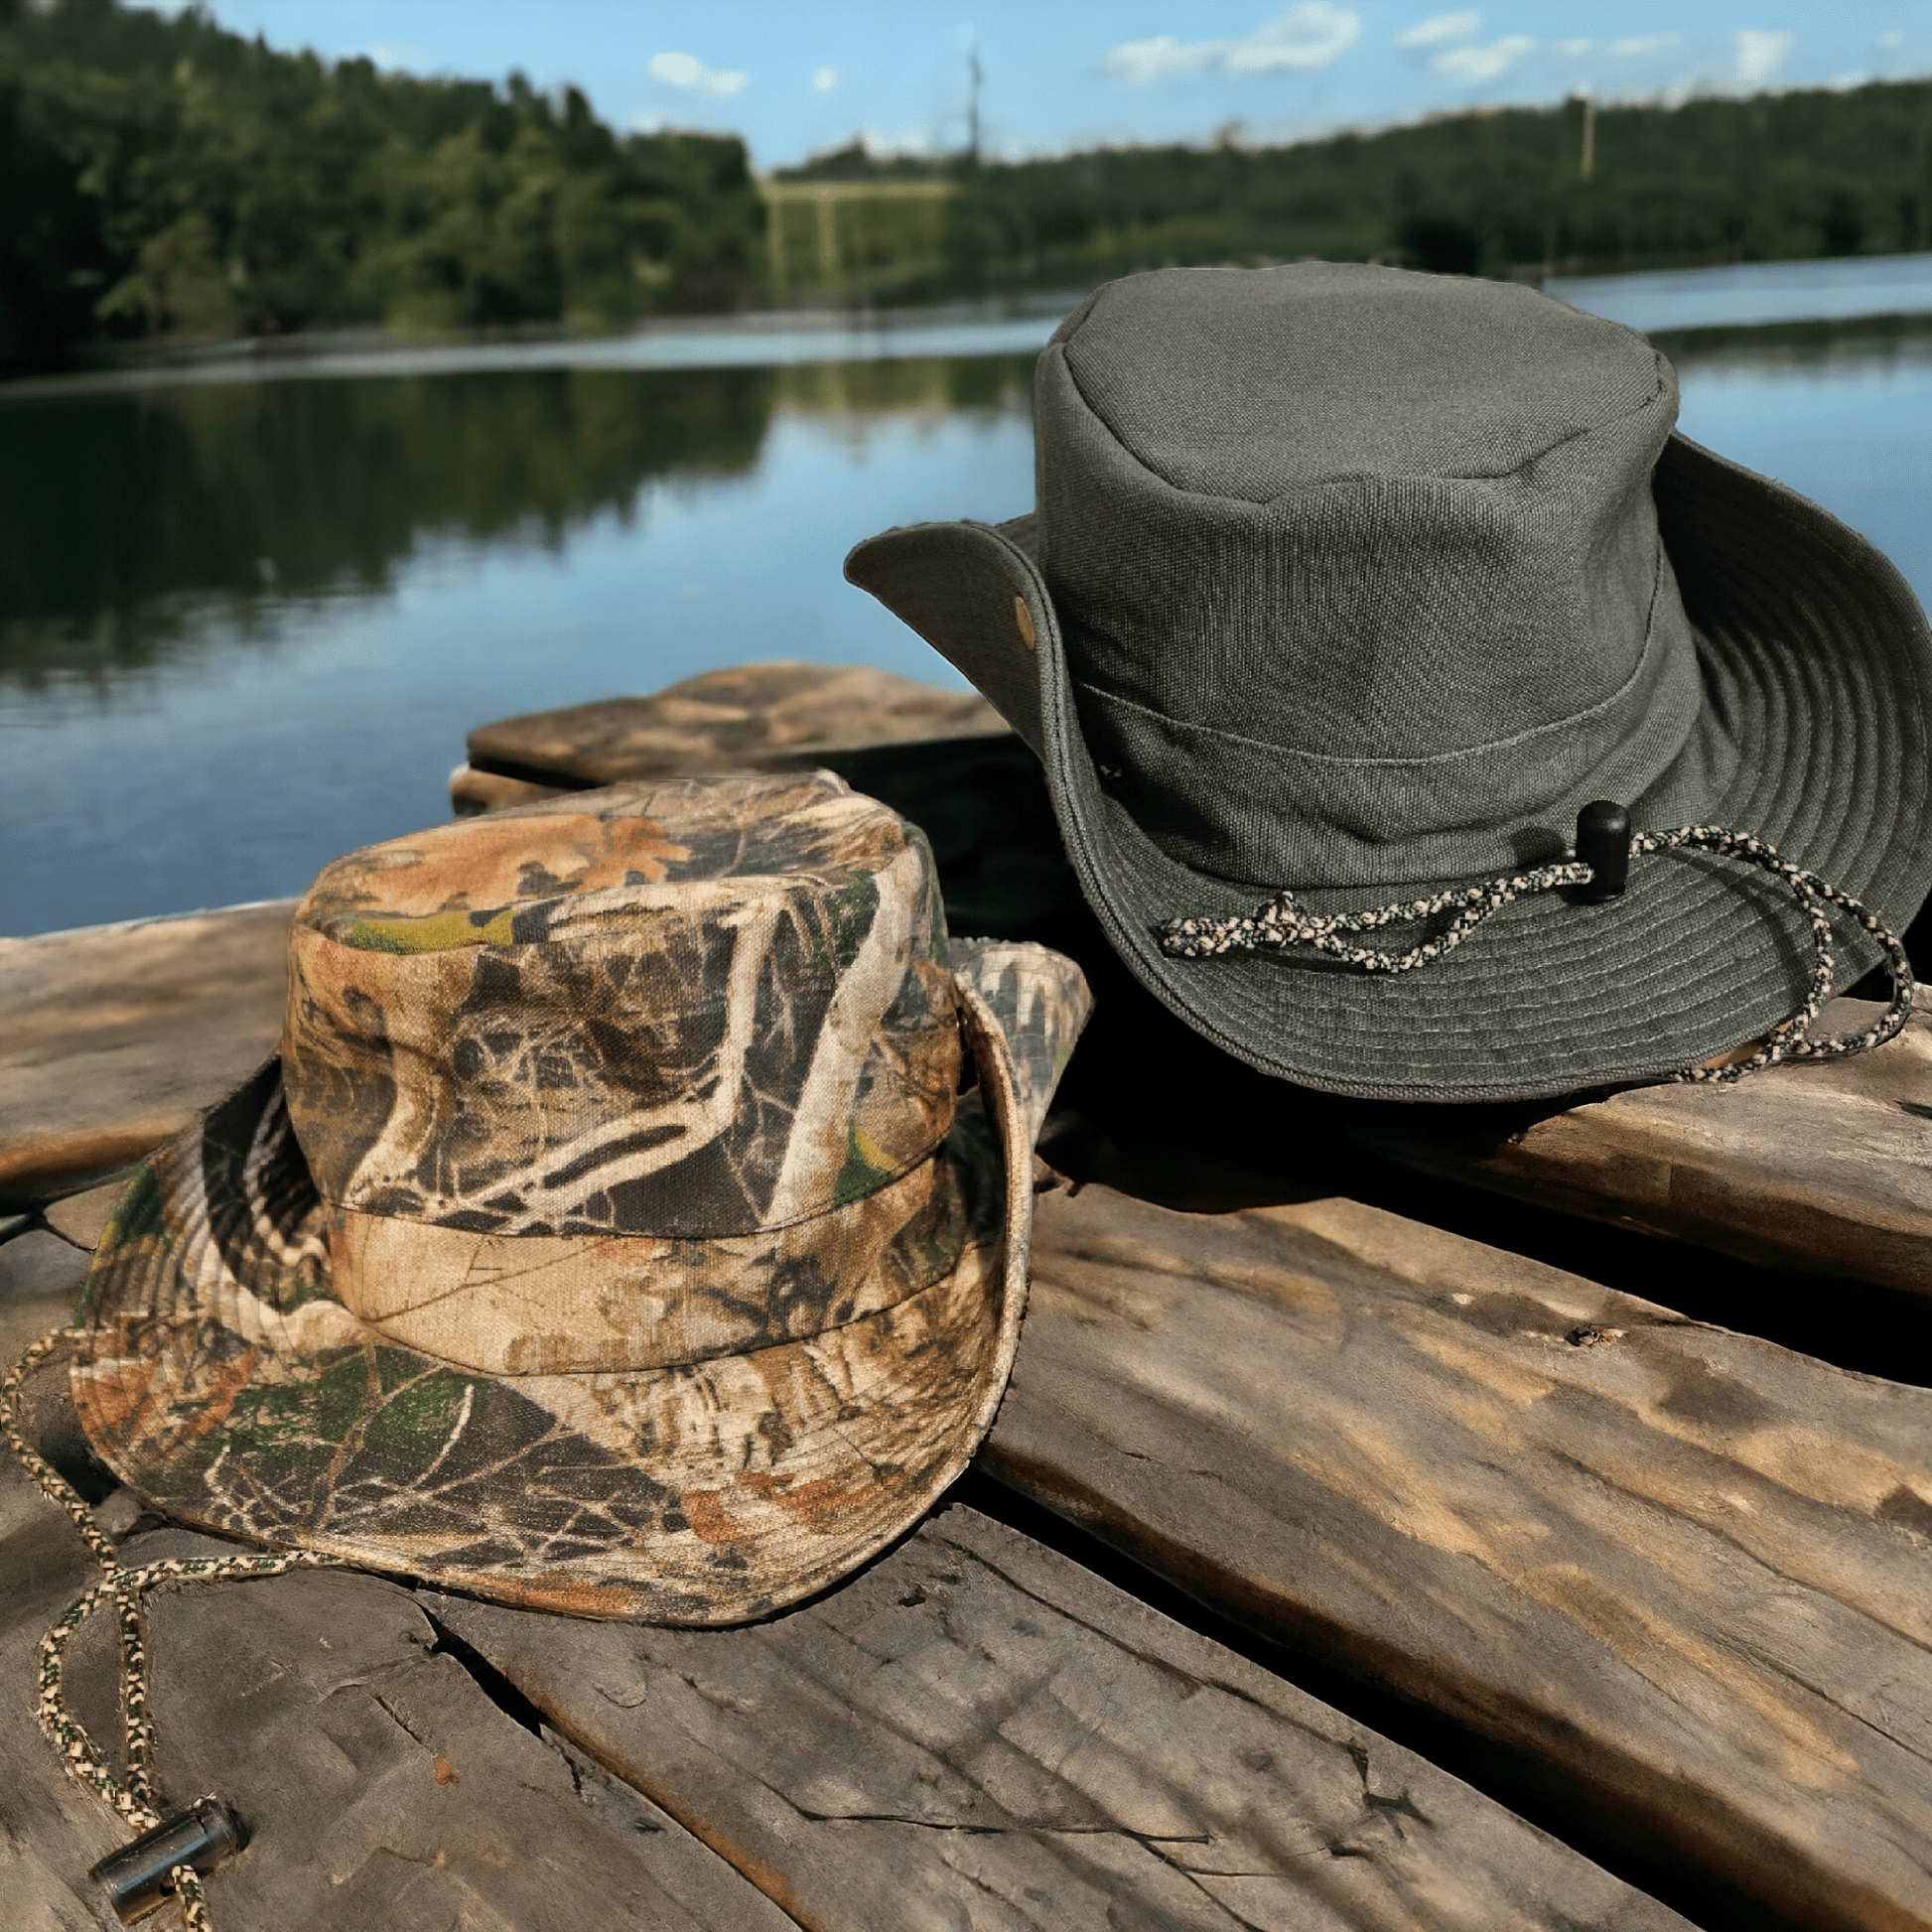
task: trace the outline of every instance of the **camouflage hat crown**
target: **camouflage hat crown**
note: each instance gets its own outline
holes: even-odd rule
[[[723,791],[694,781],[652,798],[664,821],[563,800],[375,846],[329,865],[296,913],[284,1076],[294,1128],[325,1197],[359,1212],[467,1231],[511,1234],[734,1234],[783,1226],[874,1190],[933,1151],[949,1129],[961,1050],[936,879],[925,838],[882,805],[821,779],[784,778]],[[383,1116],[335,1102],[372,1079],[407,1087],[407,1105]]]
[[[963,1466],[998,1408],[1024,1305],[1031,1145],[1087,1008],[1077,968],[1039,947],[949,940],[923,835],[828,773],[679,780],[578,795],[371,846],[329,866],[297,910],[282,1056],[149,1164],[122,1204],[91,1276],[74,1391],[95,1446],[136,1490],[186,1518],[547,1607],[693,1623],[755,1615],[832,1582],[904,1529]],[[957,1097],[969,1053],[977,1090]]]

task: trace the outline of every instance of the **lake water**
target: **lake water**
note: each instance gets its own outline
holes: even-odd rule
[[[839,575],[846,548],[894,522],[1016,514],[1032,502],[1031,367],[1053,315],[1035,311],[906,318],[895,325],[772,323],[584,343],[266,358],[0,391],[0,932],[13,934],[296,893],[338,852],[447,817],[447,776],[473,724],[659,685],[706,668],[774,656],[872,664],[954,685],[946,664]],[[1932,599],[1932,325],[1899,319],[1717,329],[1665,340],[1682,370],[1686,432],[1813,496],[1865,532]],[[1682,275],[1645,294],[1624,277],[1601,303],[1573,283],[1568,298],[1661,326],[1753,322],[1729,270],[1687,307]],[[1877,299],[1905,314],[1917,264],[1805,264],[1827,317]]]

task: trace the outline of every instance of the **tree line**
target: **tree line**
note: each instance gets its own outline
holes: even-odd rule
[[[107,0],[0,0],[0,371],[57,366],[130,338],[205,339],[366,324],[419,333],[525,325],[608,330],[659,311],[725,311],[767,303],[775,292],[765,205],[739,139],[691,132],[618,136],[577,90],[408,77],[360,61],[281,54],[221,29],[197,7],[170,18]],[[1230,135],[1204,147],[1124,147],[1012,164],[875,157],[852,145],[786,174],[852,190],[927,178],[949,189],[935,235],[876,222],[862,275],[819,296],[902,302],[1026,289],[1077,289],[1134,267],[1318,256],[1391,261],[1447,272],[1505,274],[1932,249],[1932,82],[1596,109],[1586,172],[1583,103],[1457,115],[1379,132],[1263,149]]]
[[[507,84],[424,79],[378,70],[371,62],[280,54],[221,29],[197,7],[170,18],[104,0],[0,0],[0,367],[52,366],[98,339],[169,335],[203,338],[373,323],[417,332],[540,323],[608,329],[652,311],[732,308],[756,300],[762,281],[762,209],[741,140],[689,132],[617,137],[573,87],[550,99],[513,74]]]
[[[903,298],[1030,288],[1077,289],[1139,267],[1300,258],[1373,259],[1439,271],[1499,275],[1606,270],[1932,250],[1932,82],[1900,82],[1730,99],[1589,109],[1578,98],[1551,108],[1471,112],[1370,134],[1348,133],[1287,147],[1254,148],[1228,137],[1206,147],[1118,148],[1014,164],[932,163],[956,183],[944,265],[926,285],[897,288]],[[846,183],[865,179],[870,166],[902,180],[906,163],[878,164],[851,146],[792,172]],[[1585,115],[1593,118],[1586,173]]]

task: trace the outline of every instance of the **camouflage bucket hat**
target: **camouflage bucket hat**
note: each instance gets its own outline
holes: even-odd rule
[[[904,1532],[963,1468],[994,1419],[1019,1339],[1032,1216],[1032,1146],[1090,1002],[1077,967],[1041,946],[948,939],[930,852],[919,831],[827,772],[679,779],[574,795],[369,847],[330,865],[296,911],[282,1052],[140,1171],[108,1226],[78,1313],[73,1395],[94,1448],[132,1489],[180,1519],[530,1606],[594,1616],[711,1625],[757,1616],[825,1587]]]

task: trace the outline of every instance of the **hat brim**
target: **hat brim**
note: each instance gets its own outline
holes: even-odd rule
[[[1089,1003],[1074,966],[1039,946],[954,941],[953,961],[967,1042],[979,1077],[935,1159],[952,1164],[967,1211],[963,1246],[947,1271],[906,1299],[806,1339],[646,1372],[490,1376],[400,1346],[330,1296],[315,1190],[286,1118],[277,1060],[147,1162],[110,1221],[83,1299],[71,1381],[77,1408],[97,1452],[133,1490],[175,1517],[273,1546],[306,1548],[519,1605],[599,1617],[708,1626],[758,1617],[825,1588],[904,1533],[961,1472],[993,1421],[1010,1372],[1025,1307],[1035,1139]]]
[[[1260,1070],[1318,1090],[1369,1098],[1456,1103],[1539,1098],[1654,1078],[1756,1039],[1803,1005],[1815,957],[1808,923],[1789,892],[1760,873],[1688,851],[1636,859],[1624,897],[1590,906],[1551,894],[1515,901],[1461,946],[1414,973],[1370,976],[1321,957],[1240,955],[1189,961],[1163,954],[1156,932],[1172,916],[1249,913],[1267,893],[1193,871],[1168,856],[1106,788],[1087,748],[1053,604],[1040,571],[1033,517],[997,526],[959,523],[893,530],[854,549],[846,574],[920,631],[983,691],[1041,756],[1065,848],[1111,943],[1146,987],[1213,1043]],[[1698,818],[1763,838],[1902,930],[1932,885],[1932,840],[1924,836],[1932,767],[1932,631],[1897,570],[1858,534],[1796,493],[1673,435],[1653,478],[1661,529],[1697,637],[1706,696],[1680,769],[1709,773]],[[1841,990],[1880,961],[1867,934],[1845,931],[1839,954]],[[1313,910],[1358,909],[1397,894],[1306,894]],[[1640,831],[1683,823],[1681,808],[1661,822],[1641,799],[1627,801]]]

